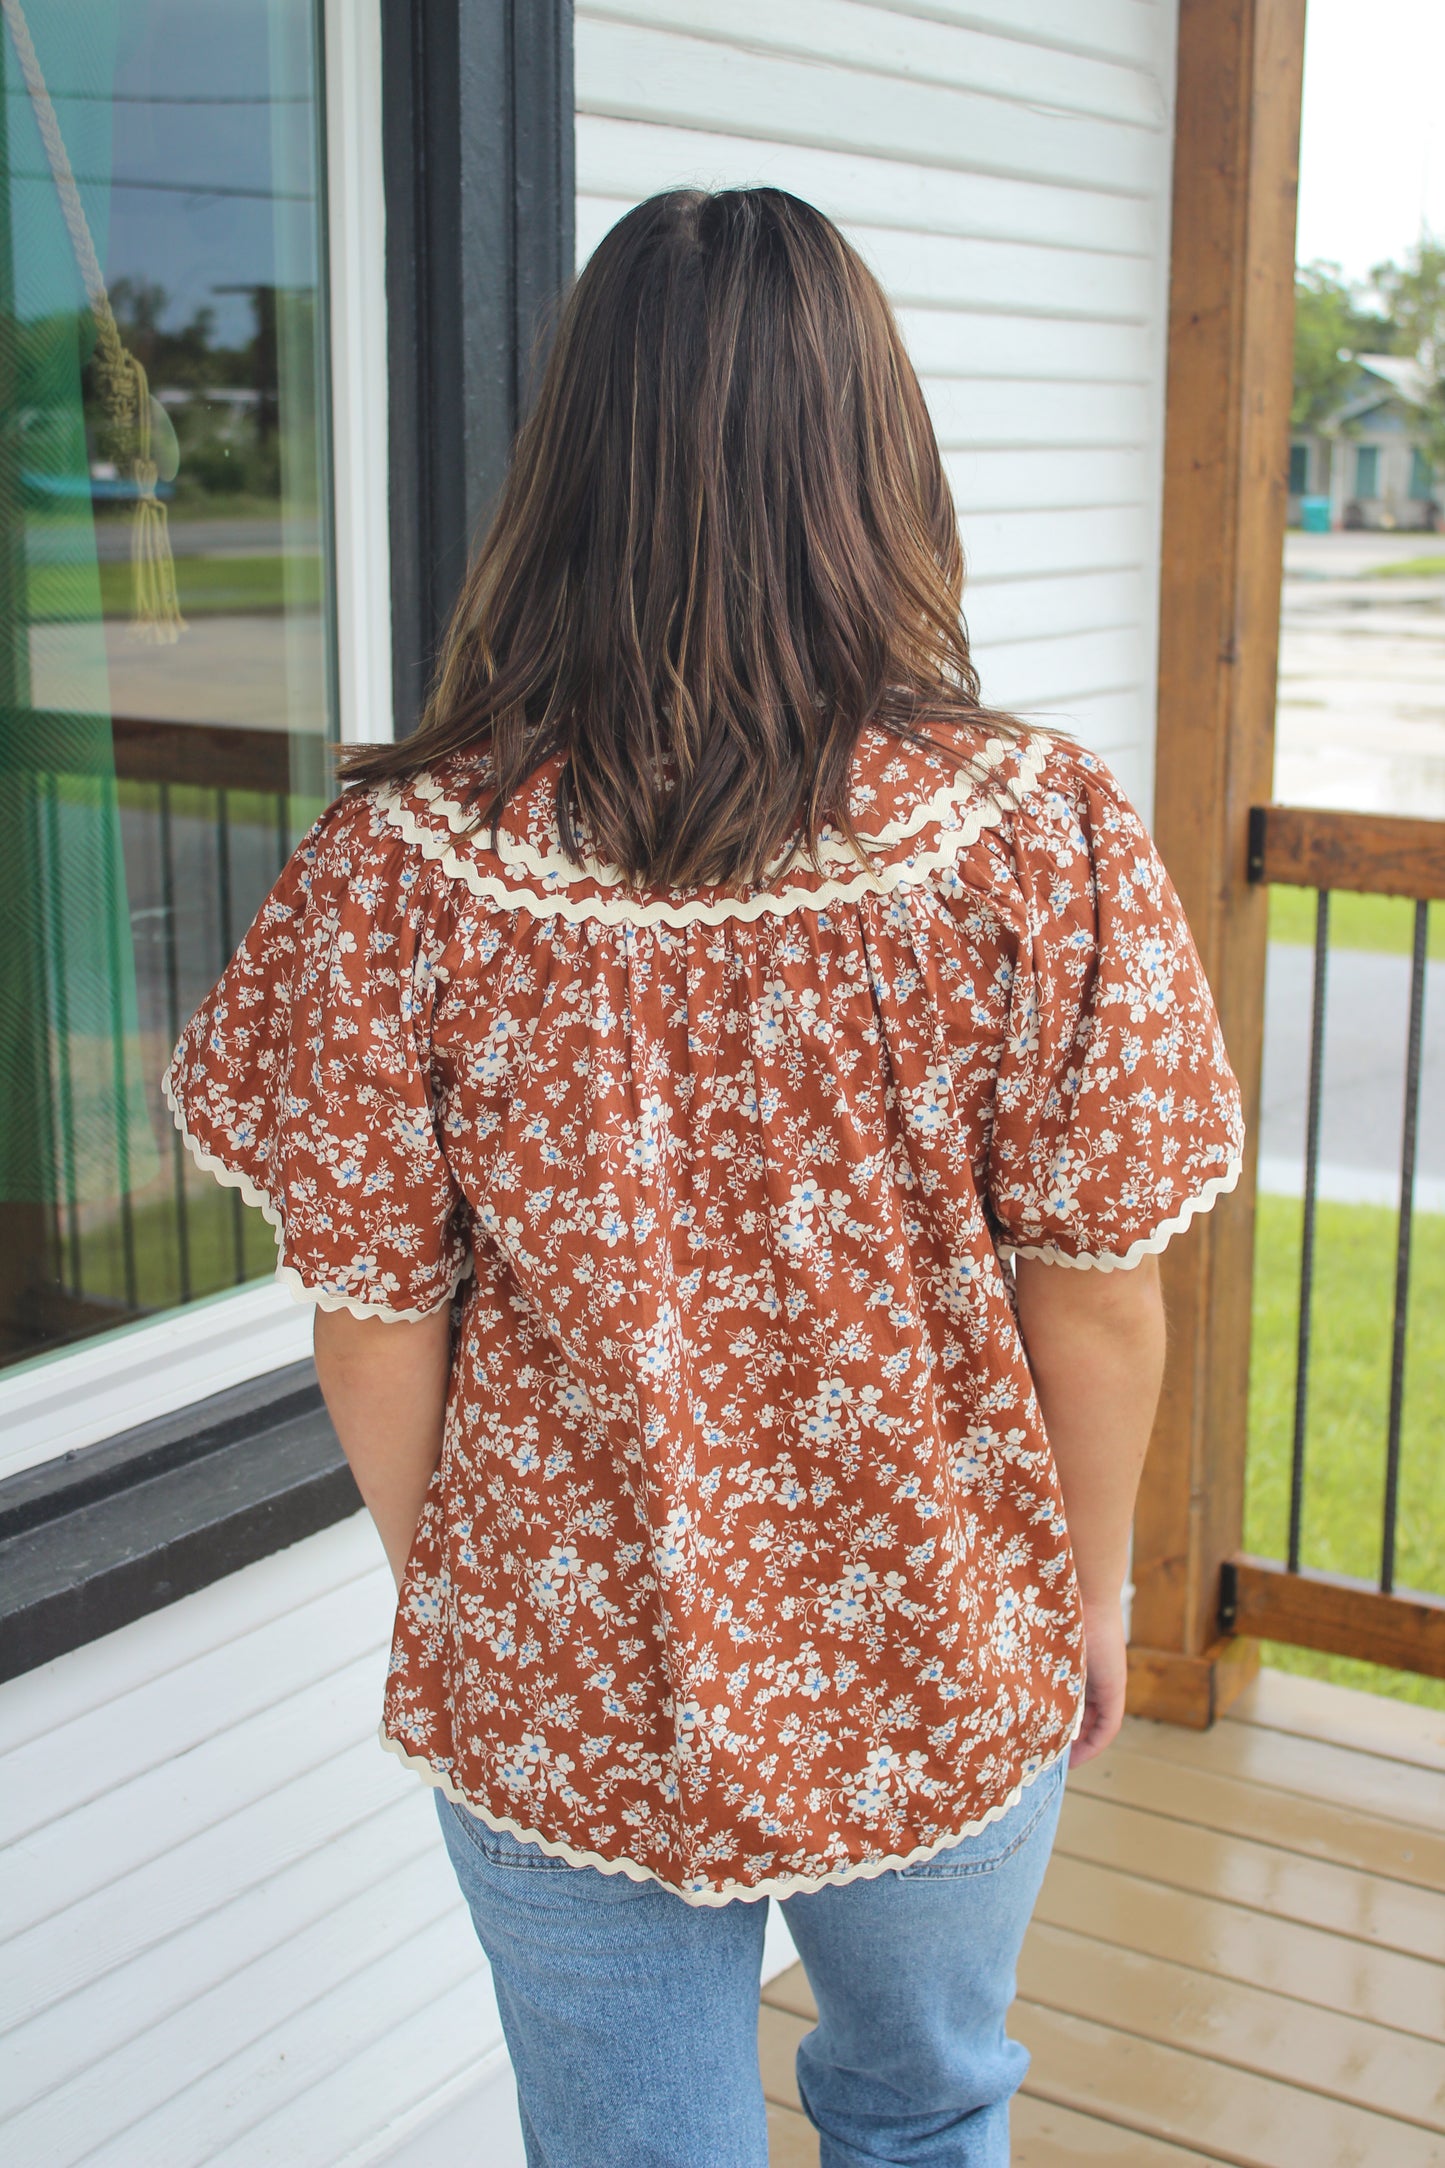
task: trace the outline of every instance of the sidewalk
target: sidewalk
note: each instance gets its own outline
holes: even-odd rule
[[[1291,532],[1286,538],[1277,719],[1275,798],[1294,804],[1445,818],[1445,536],[1356,534],[1317,536]],[[1381,577],[1383,565],[1438,561],[1441,570],[1416,576]]]

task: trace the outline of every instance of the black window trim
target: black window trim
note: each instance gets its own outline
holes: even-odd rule
[[[466,556],[494,504],[554,301],[571,277],[574,243],[572,0],[386,0],[381,10],[390,438],[389,471],[395,716],[401,733],[414,727]],[[322,1404],[310,1363],[289,1366],[0,1482],[0,1681],[28,1671],[351,1515],[361,1504]]]
[[[556,298],[570,280],[573,265],[575,188],[572,0],[388,0],[382,11],[383,148],[385,164],[394,710],[398,736],[414,727],[468,553],[492,511]]]

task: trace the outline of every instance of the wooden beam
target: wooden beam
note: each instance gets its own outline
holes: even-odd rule
[[[117,716],[111,719],[115,772],[118,779],[247,791],[278,795],[292,790],[292,742],[286,731],[161,721]]]
[[[1416,1592],[1386,1594],[1364,1581],[1321,1572],[1290,1573],[1278,1562],[1242,1555],[1229,1563],[1224,1576],[1224,1605],[1238,1633],[1270,1639],[1445,1679],[1445,1599]]]
[[[1130,1642],[1127,1712],[1201,1731],[1214,1723],[1257,1675],[1261,1666],[1258,1640],[1219,1636],[1197,1655],[1156,1650]]]
[[[1251,810],[1249,876],[1255,882],[1406,897],[1417,900],[1445,900],[1445,824],[1442,820],[1309,809],[1270,804]]]
[[[1155,835],[1183,900],[1217,1000],[1253,1134],[1258,1111],[1267,923],[1265,890],[1247,882],[1248,812],[1271,797],[1275,687],[1292,367],[1294,230],[1305,0],[1181,0],[1167,385]],[[1135,1524],[1135,1708],[1171,1716],[1180,1702],[1163,1677],[1173,1658],[1191,1678],[1214,1646],[1220,1565],[1240,1547],[1248,1377],[1253,1233],[1254,1145],[1239,1188],[1168,1251],[1163,1264],[1172,1343],[1164,1394]]]

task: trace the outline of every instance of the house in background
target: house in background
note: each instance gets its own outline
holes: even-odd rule
[[[1289,454],[1289,524],[1300,525],[1304,497],[1328,498],[1331,528],[1437,531],[1445,502],[1445,477],[1437,475],[1428,450],[1427,416],[1432,412],[1431,388],[1419,363],[1410,357],[1360,354],[1354,384],[1326,428],[1292,436]]]

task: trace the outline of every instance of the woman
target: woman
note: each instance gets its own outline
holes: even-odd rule
[[[429,712],[415,738],[347,756],[348,789],[310,833],[178,1050],[167,1088],[194,1151],[270,1213],[286,1273],[314,1300],[320,1382],[401,1591],[382,1736],[435,1789],[447,1844],[493,1969],[532,2162],[552,2168],[761,2168],[768,2149],[753,2041],[766,1896],[781,1899],[820,2009],[798,2069],[825,2163],[1001,2163],[1025,2054],[1003,2032],[1017,1954],[1054,1834],[1065,1771],[1114,1737],[1125,1695],[1121,1604],[1132,1502],[1161,1378],[1163,1331],[1155,1252],[1238,1175],[1239,1099],[1180,908],[1141,824],[1098,759],[983,710],[960,616],[962,564],[953,508],[923,400],[877,283],[826,219],[783,193],[661,195],[615,227],[576,284],[494,522],[458,605]]]

